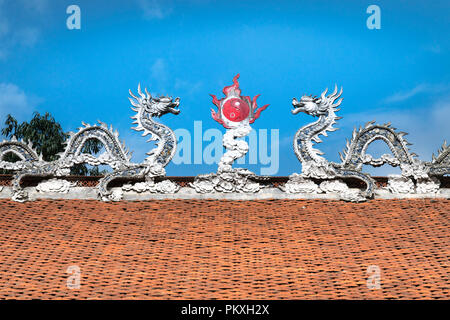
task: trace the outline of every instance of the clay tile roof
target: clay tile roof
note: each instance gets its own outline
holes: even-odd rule
[[[329,299],[450,299],[449,259],[450,255],[449,236],[450,200],[374,200],[359,204],[328,200],[219,201],[211,200],[176,200],[106,203],[95,201],[44,200],[20,204],[0,199],[0,298],[28,299],[32,298],[169,299]],[[367,268],[371,265],[379,266],[381,273],[381,289],[373,290],[367,288]],[[81,271],[80,289],[67,289],[66,282],[68,277],[67,266],[78,265]]]

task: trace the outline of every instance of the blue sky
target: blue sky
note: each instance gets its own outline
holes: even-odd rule
[[[450,140],[450,55],[449,51],[450,5],[448,1],[175,1],[165,0],[96,1],[0,0],[0,119],[9,113],[21,120],[29,120],[33,111],[51,112],[67,131],[76,129],[83,121],[91,123],[101,120],[116,127],[128,146],[134,151],[134,161],[141,161],[151,146],[137,133],[130,130],[132,110],[128,107],[128,89],[136,90],[139,82],[153,93],[181,97],[181,114],[165,116],[162,121],[173,129],[182,128],[193,130],[193,122],[201,120],[204,128],[222,128],[210,118],[211,99],[209,93],[221,96],[221,90],[239,72],[243,94],[253,96],[260,93],[259,104],[271,104],[253,125],[255,129],[280,129],[280,176],[302,171],[292,149],[292,139],[297,129],[314,119],[305,115],[291,115],[291,99],[306,94],[320,94],[326,87],[343,86],[342,120],[337,125],[342,129],[331,134],[318,146],[329,160],[336,161],[354,127],[371,120],[390,121],[398,128],[409,133],[412,150],[427,161],[445,139]],[[169,164],[167,175],[193,175],[215,171],[216,165],[179,165]],[[81,9],[81,30],[68,30],[66,26],[66,7],[76,3]],[[381,10],[381,30],[369,30],[366,26],[367,6],[377,4]],[[372,173],[387,174],[393,170],[381,169]],[[374,152],[384,151],[382,145],[374,145]],[[258,164],[248,167],[257,171]]]

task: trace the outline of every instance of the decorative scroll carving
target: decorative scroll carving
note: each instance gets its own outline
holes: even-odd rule
[[[56,179],[51,179],[46,181],[45,181],[38,184],[36,188],[37,191],[43,193],[51,192],[56,193],[68,193],[72,187],[76,186],[76,183],[67,181],[68,180]]]
[[[175,193],[181,188],[178,185],[171,181],[167,180],[155,183],[153,179],[148,181],[135,183],[134,185],[130,184],[126,184],[122,186],[122,191],[133,191],[139,193],[146,192],[166,194]]]
[[[406,132],[397,132],[390,123],[382,125],[369,122],[363,127],[354,130],[351,138],[342,154],[340,152],[341,163],[330,162],[321,156],[323,154],[320,150],[314,149],[313,145],[321,142],[320,135],[327,136],[327,133],[338,129],[332,126],[340,119],[336,114],[342,101],[342,88],[339,92],[336,85],[334,92],[327,96],[327,89],[322,93],[320,97],[304,96],[299,101],[294,98],[292,102],[294,108],[291,113],[296,114],[302,112],[318,118],[318,120],[302,127],[297,132],[294,139],[294,151],[297,157],[302,164],[302,173],[298,176],[292,176],[284,188],[286,192],[294,192],[301,190],[307,178],[331,179],[351,177],[362,180],[368,187],[354,199],[369,198],[373,196],[374,188],[374,180],[367,174],[361,172],[363,164],[377,167],[386,164],[393,166],[400,166],[402,173],[401,177],[391,177],[389,187],[392,192],[414,192],[414,184],[410,178],[420,181],[427,181],[427,183],[422,182],[420,191],[436,189],[434,180],[430,180],[430,176],[436,176],[450,173],[449,157],[450,149],[445,143],[431,163],[420,161],[415,154],[410,152],[408,147],[410,143],[404,138]],[[377,159],[366,153],[368,146],[376,140],[385,141],[393,155],[386,154]],[[341,194],[342,198],[348,200],[348,191],[336,190]],[[413,183],[413,188],[409,183]]]
[[[432,176],[431,178],[419,178],[417,181],[416,189],[416,193],[423,194],[429,194],[438,193],[440,186],[440,182],[436,177]]]
[[[365,198],[360,194],[359,190],[351,190],[342,180],[339,179],[335,180],[326,180],[320,183],[320,189],[326,193],[335,193],[339,194],[340,198],[347,201],[356,202],[365,201]]]
[[[408,194],[413,193],[415,192],[415,188],[414,183],[411,178],[400,175],[389,175],[387,188],[391,193],[396,194]]]
[[[257,192],[262,188],[258,182],[267,178],[259,176],[248,170],[244,169],[233,169],[232,165],[235,160],[244,156],[248,152],[249,147],[246,141],[235,139],[247,136],[251,131],[250,123],[251,125],[269,105],[265,105],[258,109],[256,100],[260,96],[258,95],[251,99],[247,96],[241,96],[241,91],[238,80],[239,74],[233,78],[233,84],[224,88],[223,92],[226,97],[219,100],[215,95],[211,95],[213,99],[213,104],[218,108],[218,112],[211,110],[212,118],[223,125],[227,130],[223,138],[223,145],[227,150],[220,160],[217,173],[202,175],[197,176],[194,182],[189,185],[199,193],[222,192],[245,192],[252,193]]]
[[[279,188],[283,191],[287,192],[288,193],[321,193],[322,191],[319,187],[315,182],[296,173],[293,173],[289,178],[288,182],[283,185],[280,185]]]
[[[246,193],[254,193],[260,191],[262,187],[259,182],[267,180],[268,178],[263,176],[259,176],[249,170],[237,168],[228,171],[224,170],[209,174],[197,176],[194,182],[189,185],[199,193],[205,193],[218,192],[229,193],[233,192]]]

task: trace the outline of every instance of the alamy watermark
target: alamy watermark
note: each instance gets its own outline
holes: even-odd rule
[[[67,18],[66,23],[66,25],[69,30],[72,30],[77,29],[77,30],[81,29],[81,10],[79,6],[77,5],[69,5],[66,10],[66,13],[71,15]]]
[[[72,265],[67,267],[66,273],[70,274],[66,281],[66,287],[72,290],[75,289],[80,289],[81,271],[79,266],[77,265]]]
[[[375,265],[371,265],[367,268],[366,272],[368,276],[366,283],[367,284],[367,288],[371,290],[380,289],[381,287],[381,271],[379,266]]]
[[[177,149],[172,162],[176,164],[218,164],[224,152],[224,148],[222,143],[223,133],[219,129],[213,128],[206,129],[203,133],[203,128],[202,121],[194,121],[194,126],[193,130],[182,128],[174,130],[178,140]],[[279,167],[279,129],[259,129],[257,130],[253,129],[247,137],[243,138],[249,145],[249,150],[245,157],[240,158],[235,161],[236,164],[261,164],[260,174],[265,175],[274,175],[278,173]]]
[[[375,5],[371,5],[367,7],[366,13],[371,14],[367,19],[366,24],[367,28],[371,30],[376,29],[381,29],[381,10],[379,6]]]
[[[81,29],[81,10],[79,6],[72,4],[67,7],[66,12],[71,16],[67,16],[66,25],[69,30],[77,30]],[[371,30],[376,29],[381,29],[381,10],[379,6],[374,4],[367,6],[366,13],[370,14],[366,21],[367,28]]]

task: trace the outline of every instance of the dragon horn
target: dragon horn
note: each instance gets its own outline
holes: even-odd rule
[[[327,92],[328,92],[328,88],[324,89],[326,90],[321,94],[321,99],[324,100],[325,100]]]
[[[336,106],[340,106],[338,105],[342,102],[343,98],[342,98],[335,104],[335,102],[341,95],[343,91],[343,90],[342,86],[338,94],[336,94],[332,96],[330,96],[333,104]]]
[[[131,90],[130,88],[129,91],[129,92],[131,96],[137,100],[139,100],[139,98],[134,95]]]
[[[140,83],[138,85],[138,94],[144,99],[145,99],[145,95],[142,93]]]
[[[145,92],[147,95],[147,99],[151,99],[152,98],[151,94],[147,91],[147,88],[145,88]]]

